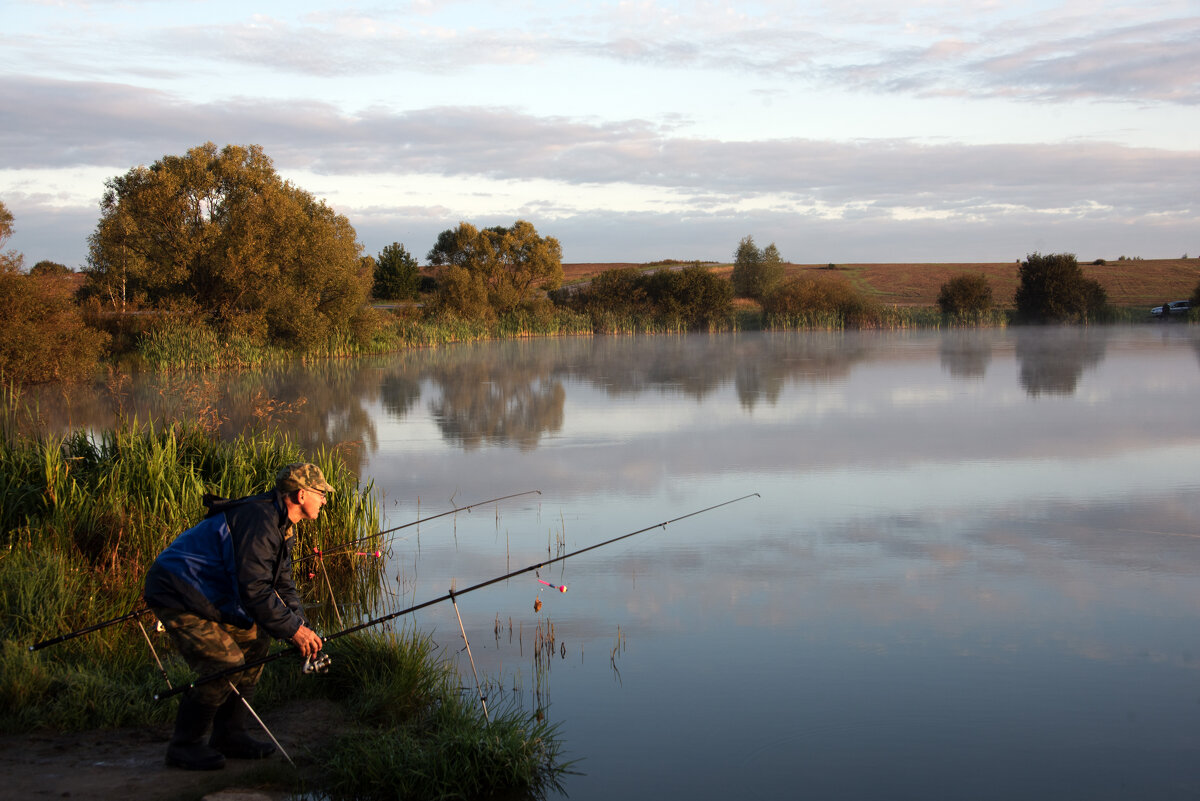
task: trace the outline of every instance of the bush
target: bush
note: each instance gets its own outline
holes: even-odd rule
[[[942,285],[937,300],[937,305],[944,315],[960,317],[985,314],[993,308],[993,295],[991,286],[983,275],[964,274],[952,278]]]
[[[679,270],[663,269],[646,274],[633,267],[607,271],[594,279],[588,287],[572,293],[560,292],[553,296],[559,304],[590,316],[595,331],[650,329],[676,331],[683,329],[711,330],[731,326],[733,317],[732,309],[733,289],[730,282],[696,263]]]
[[[107,335],[85,324],[79,308],[73,300],[74,288],[69,278],[50,274],[24,275],[13,269],[0,269],[0,308],[5,309],[5,334],[0,339],[0,373],[6,382],[27,383],[78,380],[87,376],[97,365],[108,339]]]
[[[881,317],[879,306],[843,281],[812,277],[801,277],[783,285],[764,300],[763,311],[768,327],[867,327],[877,324]]]
[[[1074,254],[1042,254],[1034,253],[1029,255],[1019,269],[1020,282],[1015,297],[1018,315],[1029,321],[1042,322],[1084,322],[1098,319],[1107,305],[1107,294],[1096,280],[1085,278]]]

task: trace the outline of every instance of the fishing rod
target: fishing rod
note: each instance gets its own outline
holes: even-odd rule
[[[469,510],[475,507],[498,502],[509,499],[531,494],[542,494],[540,490],[529,490],[454,508],[444,512],[371,534],[341,545],[329,550],[317,551],[294,559],[294,564],[298,564],[309,559],[335,554],[358,547],[373,539],[450,515]]]
[[[363,537],[329,551],[320,551],[295,559],[292,564],[298,564],[310,558],[337,553],[360,545],[367,540],[407,528],[416,525],[480,506],[530,494],[542,494],[540,490],[530,490],[474,503],[421,519]],[[28,646],[30,653],[128,620],[137,618],[150,611],[149,607],[143,607],[120,616],[48,639]]]
[[[446,601],[453,601],[458,597],[542,568],[553,564],[655,529],[664,528],[671,524],[754,497],[761,497],[760,493],[752,493],[716,504],[579,549],[481,582],[462,590],[451,590],[446,594],[389,614],[369,620],[321,638],[325,643]],[[236,667],[225,669],[199,678],[189,684],[177,686],[156,694],[153,699],[161,700],[215,680],[225,678],[294,653],[300,653],[299,648],[291,646],[284,649]]]
[[[36,643],[27,647],[31,652],[75,638],[121,622],[137,618],[151,610],[147,607],[130,612],[118,617]]]

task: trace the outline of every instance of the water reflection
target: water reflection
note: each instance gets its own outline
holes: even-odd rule
[[[1102,366],[1114,329],[1101,327],[1036,328],[883,334],[873,332],[749,334],[719,336],[570,338],[471,345],[411,352],[369,361],[323,363],[225,375],[182,373],[114,377],[87,387],[33,390],[31,400],[41,418],[60,428],[109,426],[119,419],[196,420],[227,437],[265,426],[281,425],[304,447],[343,447],[354,468],[379,447],[375,403],[390,421],[402,421],[426,408],[442,439],[467,451],[498,445],[531,450],[570,424],[570,386],[591,387],[613,401],[635,401],[643,396],[680,397],[703,403],[730,386],[745,414],[797,403],[803,387],[845,386],[857,372],[918,362],[934,351],[943,370],[955,381],[987,381],[990,371],[1014,359],[1019,386],[1028,397],[1076,395],[1086,374]],[[921,387],[893,386],[888,403],[928,404],[951,389],[934,383]],[[1200,340],[1189,327],[1173,326],[1163,344],[1184,340],[1200,355]],[[854,397],[840,396],[840,404],[865,403],[870,399],[860,391]],[[1132,330],[1142,342],[1154,339],[1145,330]],[[826,406],[837,394],[823,396]]]
[[[939,351],[942,366],[954,377],[966,379],[983,377],[991,360],[994,335],[991,331],[976,329],[958,329],[945,332],[941,337]]]
[[[1016,339],[1016,354],[1020,364],[1020,384],[1032,398],[1044,394],[1070,395],[1074,393],[1085,370],[1096,367],[1103,359],[1111,329],[1098,326],[1074,326],[1025,329],[1018,329]]]

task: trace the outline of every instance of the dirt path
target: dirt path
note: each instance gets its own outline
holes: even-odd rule
[[[286,776],[291,768],[279,753],[264,761],[230,760],[224,770],[194,772],[168,768],[163,761],[170,728],[163,726],[70,733],[40,733],[0,737],[0,799],[135,799],[139,801],[195,801],[206,797],[211,801],[284,801],[289,793],[270,789],[271,776]],[[303,773],[312,771],[308,753],[328,742],[340,727],[340,711],[333,703],[318,701],[292,704],[269,712],[264,719]]]

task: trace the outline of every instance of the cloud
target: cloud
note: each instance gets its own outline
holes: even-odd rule
[[[1200,154],[1090,142],[1051,144],[932,144],[890,139],[845,142],[794,138],[753,141],[725,141],[687,137],[644,120],[604,121],[535,116],[504,108],[444,107],[397,112],[374,108],[352,115],[320,102],[295,103],[246,98],[219,104],[189,103],[162,92],[117,84],[0,77],[0,168],[19,169],[109,164],[118,172],[212,140],[218,143],[261,144],[279,168],[329,175],[418,174],[480,178],[501,182],[548,181],[565,186],[625,185],[669,193],[676,205],[702,210],[753,202],[838,216],[850,206],[858,216],[903,210],[908,214],[982,218],[1024,210],[1081,217],[1171,215],[1194,218],[1194,188],[1200,180]]]

